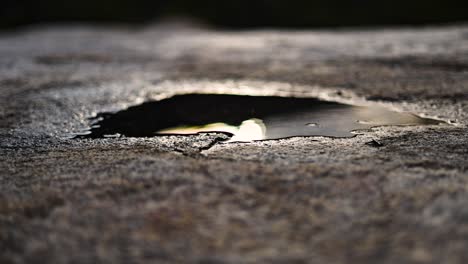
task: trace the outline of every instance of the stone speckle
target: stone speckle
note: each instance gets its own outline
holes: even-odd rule
[[[11,263],[371,263],[466,263],[468,259],[468,166],[468,42],[466,26],[413,29],[285,32],[281,31],[225,32],[186,27],[173,29],[165,24],[138,30],[68,26],[36,28],[0,35],[0,263]],[[324,99],[361,104],[373,103],[451,122],[437,126],[377,127],[349,139],[315,137],[246,143],[214,144],[221,135],[214,133],[190,137],[122,138],[91,140],[71,140],[71,133],[86,129],[89,117],[99,112],[120,110],[131,105],[184,92],[225,92],[242,94],[312,96]],[[379,142],[379,147],[367,146],[367,142]]]

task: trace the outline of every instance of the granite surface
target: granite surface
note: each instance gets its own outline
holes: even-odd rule
[[[420,28],[318,31],[223,31],[172,24],[161,24],[143,28],[101,27],[70,25],[28,28],[21,31],[0,34],[0,263],[371,263],[468,263],[468,25]],[[352,138],[302,137],[258,142],[219,144],[220,134],[212,133],[186,137],[71,139],[72,134],[89,128],[89,117],[103,111],[117,111],[142,102],[187,92],[310,97],[358,105],[382,105],[397,111],[407,111],[447,122],[441,125],[373,128]]]

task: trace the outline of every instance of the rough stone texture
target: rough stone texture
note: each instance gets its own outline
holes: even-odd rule
[[[165,24],[141,29],[76,26],[33,28],[15,33],[3,33],[0,39],[0,263],[383,263],[468,263],[468,26],[410,29],[315,31],[271,31],[227,32],[201,29]],[[248,143],[216,144],[217,133],[188,137],[128,138],[93,140],[72,140],[70,134],[87,128],[87,118],[98,112],[119,110],[144,101],[185,92],[225,92],[242,94],[311,96],[347,103],[384,105],[400,111],[409,111],[443,120],[450,124],[435,126],[374,128],[350,139],[315,137]],[[383,145],[371,144],[372,139]]]

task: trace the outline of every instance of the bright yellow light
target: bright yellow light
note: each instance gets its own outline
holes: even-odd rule
[[[233,137],[227,142],[260,140],[265,139],[266,128],[262,120],[258,119],[249,119],[242,122],[240,126],[233,126],[223,123],[214,123],[201,126],[184,126],[165,129],[158,131],[157,134],[193,134],[201,132],[225,132],[233,134]]]

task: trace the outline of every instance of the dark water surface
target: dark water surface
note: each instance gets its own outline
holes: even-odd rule
[[[151,137],[165,135],[194,134],[202,132],[222,132],[231,136],[229,142],[277,139],[298,136],[312,136],[351,137],[355,135],[353,131],[372,128],[376,126],[399,125],[432,125],[441,123],[441,121],[419,117],[413,114],[394,112],[382,107],[368,106],[356,106],[320,100],[315,98],[302,98],[271,96],[251,96],[220,94],[184,94],[157,101],[146,102],[115,113],[101,113],[92,119],[92,128],[86,133],[75,136],[79,138],[99,138],[120,136],[133,137]]]

